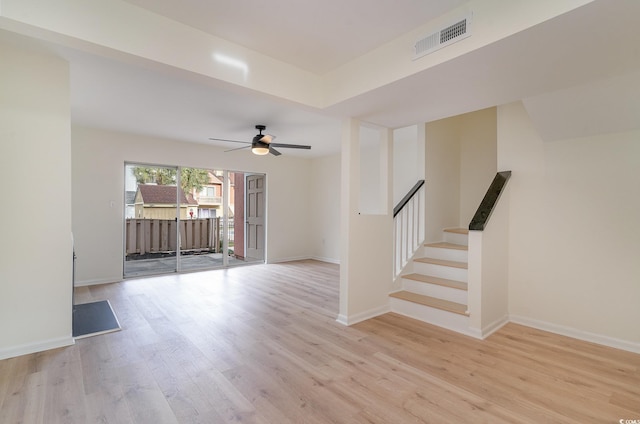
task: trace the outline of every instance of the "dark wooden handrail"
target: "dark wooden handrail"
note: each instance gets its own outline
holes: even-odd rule
[[[419,180],[407,194],[403,198],[393,210],[393,217],[395,217],[404,207],[425,183],[425,180]]]
[[[489,219],[505,186],[511,175],[511,171],[504,171],[497,173],[478,208],[469,225],[469,230],[476,230],[483,231],[485,226]]]

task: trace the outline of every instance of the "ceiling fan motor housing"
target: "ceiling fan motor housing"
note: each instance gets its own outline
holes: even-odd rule
[[[258,124],[254,126],[260,132],[253,139],[252,146],[256,147],[257,141],[261,147],[269,147],[269,144],[275,137],[268,134],[262,134],[262,130],[263,132],[266,128],[266,125]]]
[[[254,154],[263,155],[270,153],[270,146],[268,142],[264,140],[266,136],[261,133],[267,127],[263,125],[255,125],[256,129],[258,129],[260,133],[255,136],[254,137],[251,144],[251,149]]]
[[[263,141],[264,135],[260,134],[257,134],[253,139],[252,143],[252,147],[264,147],[269,148],[269,143]]]

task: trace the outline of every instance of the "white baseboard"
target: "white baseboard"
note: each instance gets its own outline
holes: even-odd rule
[[[71,335],[70,336],[57,338],[34,343],[26,344],[0,349],[0,360],[39,352],[47,350],[70,346],[76,342]]]
[[[510,315],[509,320],[514,323],[523,325],[565,336],[606,346],[636,353],[640,353],[640,343],[623,340],[615,338],[560,325],[534,319],[515,315]]]
[[[337,259],[323,257],[313,256],[309,259],[316,260],[322,262],[328,263],[335,264],[339,265],[341,260]]]
[[[105,284],[123,282],[122,278],[117,278],[113,279],[97,279],[89,280],[75,281],[74,284],[75,287],[89,286]]]
[[[343,325],[348,326],[348,318],[343,314],[339,314],[336,320],[339,323]]]
[[[306,260],[314,260],[327,263],[338,264],[341,262],[335,259],[315,256],[298,256],[300,257],[279,258],[273,259],[268,261],[269,264],[281,263],[297,261]]]
[[[391,312],[389,305],[384,305],[379,307],[368,310],[357,314],[349,315],[340,314],[336,320],[338,322],[344,325],[348,326],[382,315],[386,313]]]
[[[299,257],[278,258],[271,259],[265,262],[268,264],[272,264],[297,261],[312,259],[310,256],[297,256]]]
[[[476,328],[470,327],[462,333],[473,338],[481,340],[484,338],[483,335],[482,330]]]
[[[497,320],[482,328],[481,333],[481,337],[479,338],[485,339],[508,323],[509,323],[509,317],[510,316],[506,315],[501,318]]]

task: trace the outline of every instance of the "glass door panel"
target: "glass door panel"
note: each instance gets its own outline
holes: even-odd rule
[[[223,266],[223,224],[225,216],[223,205],[223,199],[225,195],[224,172],[219,170],[196,168],[180,168],[181,185],[185,194],[184,207],[186,214],[180,224],[180,240],[181,238],[179,271],[188,271],[217,268]]]
[[[182,206],[182,198],[186,199],[182,190],[178,190],[177,167],[155,166],[140,164],[125,164],[125,180],[124,277],[126,278],[174,272],[178,269],[177,259],[178,235],[178,215],[183,220],[186,216],[186,205]]]

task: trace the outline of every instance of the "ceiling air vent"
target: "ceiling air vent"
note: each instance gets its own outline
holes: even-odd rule
[[[467,37],[471,35],[470,33],[471,13],[467,17],[463,18],[448,26],[426,36],[416,41],[415,45],[414,60]]]

